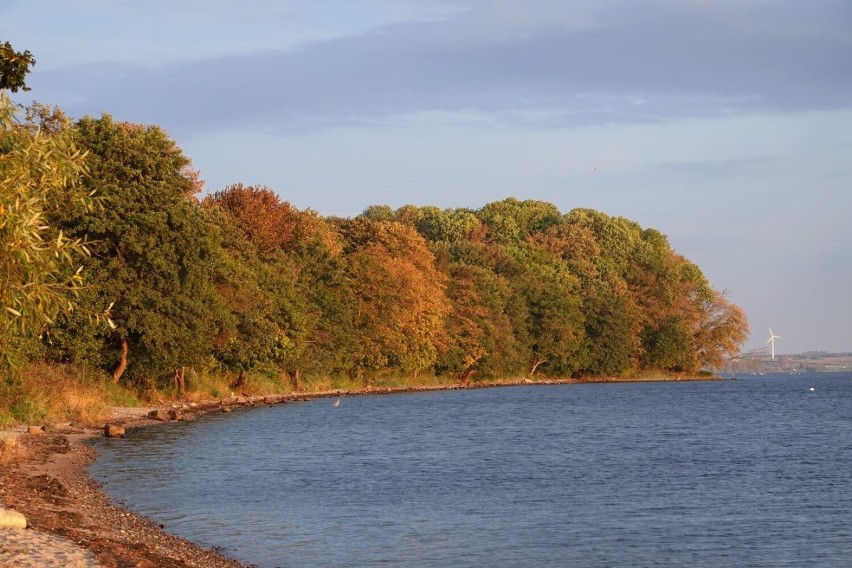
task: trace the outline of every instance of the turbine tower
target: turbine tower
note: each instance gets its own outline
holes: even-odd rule
[[[770,336],[766,343],[770,344],[771,348],[771,358],[774,359],[775,357],[775,339],[780,339],[783,337],[775,335],[772,331],[770,327],[769,329]]]

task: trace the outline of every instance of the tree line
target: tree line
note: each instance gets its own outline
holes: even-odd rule
[[[4,91],[0,96],[0,248],[0,362],[10,371],[35,360],[73,364],[106,370],[118,383],[162,385],[189,370],[232,373],[236,385],[253,373],[276,373],[296,387],[303,376],[347,377],[370,384],[391,376],[437,375],[454,380],[536,375],[571,377],[625,375],[649,369],[691,374],[700,368],[718,366],[744,342],[748,329],[745,313],[712,287],[696,265],[674,251],[663,234],[626,219],[583,208],[564,213],[551,203],[510,198],[486,204],[479,209],[372,205],[356,218],[337,218],[297,209],[269,188],[234,184],[202,197],[202,181],[179,146],[159,127],[122,122],[108,115],[71,120],[57,108],[37,104],[19,110]],[[34,64],[28,52],[16,53],[7,43],[1,56],[3,90],[25,87],[20,67]]]

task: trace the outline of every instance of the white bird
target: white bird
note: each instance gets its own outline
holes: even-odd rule
[[[333,402],[333,407],[338,407],[340,403],[340,399],[338,397],[334,403]]]
[[[815,391],[815,388],[814,387],[810,387],[810,391],[813,392]]]

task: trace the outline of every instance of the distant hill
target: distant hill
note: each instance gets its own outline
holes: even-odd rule
[[[796,354],[787,354],[777,355],[773,360],[765,348],[744,353],[727,361],[721,371],[725,373],[768,372],[835,372],[852,371],[852,352],[836,353],[830,353],[826,351],[809,351]]]

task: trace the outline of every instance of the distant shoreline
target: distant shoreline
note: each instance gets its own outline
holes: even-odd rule
[[[98,456],[97,451],[85,442],[104,435],[106,424],[120,425],[127,429],[144,428],[167,422],[147,417],[153,411],[172,412],[181,420],[193,420],[198,416],[214,412],[227,412],[234,408],[291,403],[327,398],[505,387],[636,382],[713,381],[730,380],[718,376],[706,377],[657,377],[622,379],[618,378],[517,380],[409,387],[370,387],[354,390],[336,389],[312,393],[300,392],[260,396],[239,396],[200,402],[180,402],[148,407],[115,407],[107,421],[79,426],[65,425],[51,426],[42,434],[29,434],[22,428],[7,430],[18,438],[14,456],[6,458],[0,477],[3,483],[1,496],[4,505],[25,515],[32,530],[14,533],[17,543],[53,535],[55,550],[40,541],[39,561],[57,563],[59,546],[68,539],[95,555],[103,566],[133,565],[154,567],[163,566],[211,568],[245,566],[238,561],[166,532],[164,527],[113,502],[88,473],[88,467]],[[0,545],[13,533],[3,533],[14,529],[0,529]],[[0,561],[6,560],[0,551]]]

